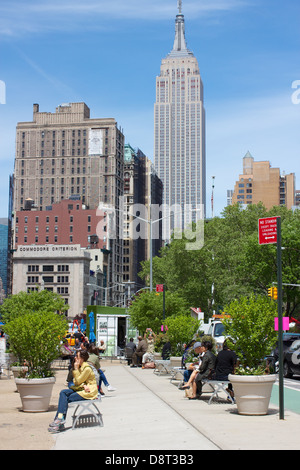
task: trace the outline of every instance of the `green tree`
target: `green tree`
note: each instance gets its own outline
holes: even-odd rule
[[[167,330],[167,334],[171,345],[172,355],[177,355],[181,356],[184,349],[183,345],[189,343],[197,332],[201,323],[196,319],[186,315],[180,315],[178,316],[171,316],[166,319]]]
[[[161,330],[161,326],[163,323],[163,294],[161,293],[157,296],[155,292],[143,291],[136,296],[129,309],[130,318],[133,326],[138,329],[141,334],[145,332],[147,328],[152,328],[153,331],[157,333]],[[172,315],[189,315],[189,308],[185,300],[180,297],[179,294],[167,291],[165,294],[165,318],[166,318]]]
[[[22,291],[17,294],[12,295],[5,299],[3,303],[0,307],[0,314],[3,322],[6,323],[14,319],[19,316],[34,312],[64,312],[70,307],[64,303],[64,299],[59,294],[46,290],[32,291],[28,293]]]
[[[190,251],[186,250],[186,238],[178,239],[172,238],[171,243],[162,249],[159,257],[153,258],[153,283],[164,283],[170,292],[179,294],[187,303],[191,307],[200,307],[207,317],[211,316],[213,310],[224,310],[224,306],[237,298],[247,295],[251,292],[260,295],[267,295],[267,289],[277,280],[276,245],[267,245],[259,246],[258,241],[258,218],[280,216],[282,228],[282,275],[284,284],[300,284],[300,211],[293,211],[277,206],[268,211],[260,202],[256,205],[250,205],[244,210],[238,204],[226,207],[220,216],[204,223],[204,245],[200,250]],[[287,286],[283,285],[283,303],[286,314],[297,318],[300,313],[300,289],[296,286]],[[140,276],[146,281],[149,277],[149,262],[144,262]]]
[[[165,284],[169,292],[176,293],[184,299],[189,307],[200,307],[205,313],[208,309],[208,304],[211,300],[211,281],[208,275],[207,268],[209,262],[207,252],[203,250],[187,250],[186,245],[189,241],[183,235],[182,239],[172,239],[171,243],[162,249],[159,257],[153,258],[153,284]],[[138,275],[147,282],[149,275],[149,261],[142,263],[142,271]]]

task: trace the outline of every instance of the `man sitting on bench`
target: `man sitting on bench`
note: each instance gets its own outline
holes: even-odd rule
[[[184,386],[180,388],[184,390],[192,387],[194,393],[188,399],[198,399],[202,392],[202,380],[209,377],[215,367],[216,357],[211,351],[212,347],[212,343],[209,341],[202,342],[202,347],[204,351],[204,355],[203,355],[201,364],[198,371],[197,370],[193,371],[188,383]]]
[[[216,360],[214,380],[228,381],[228,375],[234,373],[234,369],[236,365],[237,361],[237,357],[234,351],[230,350],[227,344],[226,339],[223,345],[223,349],[218,354]],[[233,395],[232,384],[229,382],[227,391],[233,399],[234,393]]]

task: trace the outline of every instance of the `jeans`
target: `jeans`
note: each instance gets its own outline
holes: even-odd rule
[[[193,371],[191,370],[187,370],[189,369],[185,370],[183,376],[184,374],[184,379],[183,379],[185,383],[188,382],[191,375]]]
[[[110,385],[109,384],[104,373],[101,369],[98,370],[100,378],[99,381],[99,389],[101,388],[102,380],[105,386],[106,386]]]
[[[68,404],[71,402],[85,400],[85,398],[84,398],[76,392],[71,389],[63,389],[65,390],[61,390],[59,397],[57,413],[56,414],[56,418],[60,412],[61,413],[62,413],[64,417],[66,416],[68,408]]]

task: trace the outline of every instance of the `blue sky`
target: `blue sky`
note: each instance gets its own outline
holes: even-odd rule
[[[0,217],[6,217],[8,204],[8,176],[13,172],[15,145],[15,128],[18,121],[31,121],[33,103],[39,103],[41,111],[54,112],[57,105],[67,102],[85,101],[91,110],[91,117],[114,117],[122,128],[127,142],[134,147],[140,147],[149,158],[153,160],[153,110],[155,98],[155,78],[159,75],[161,59],[169,53],[173,45],[178,0],[11,0],[0,0],[0,80],[6,84],[6,104],[0,104],[0,190],[1,204]],[[211,177],[215,175],[214,206],[215,215],[219,215],[226,204],[226,190],[232,188],[242,170],[242,158],[249,149],[255,160],[269,160],[272,166],[288,173],[295,172],[297,189],[300,189],[300,141],[299,137],[300,105],[292,96],[298,90],[291,87],[293,83],[300,80],[300,0],[183,0],[187,45],[197,58],[203,82],[206,117],[207,216],[211,216]]]

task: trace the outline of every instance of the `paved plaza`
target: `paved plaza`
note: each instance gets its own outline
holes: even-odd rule
[[[109,393],[104,386],[105,395],[100,405],[104,423],[104,427],[81,427],[71,430],[73,408],[70,407],[64,432],[57,434],[50,434],[47,430],[55,415],[60,390],[66,387],[67,370],[58,370],[49,411],[45,413],[25,413],[21,411],[21,402],[13,379],[1,378],[0,383],[0,449],[37,450],[55,450],[90,449],[106,451],[119,450],[175,450],[179,451],[196,450],[300,450],[299,436],[300,422],[300,414],[285,409],[285,419],[280,421],[278,407],[274,402],[270,404],[269,414],[265,416],[242,416],[237,413],[236,405],[228,404],[225,396],[220,395],[219,400],[208,403],[210,394],[203,394],[200,400],[187,400],[183,391],[178,390],[176,382],[171,383],[169,376],[156,376],[151,369],[131,368],[119,361],[101,360],[102,366],[109,381],[117,390]]]

